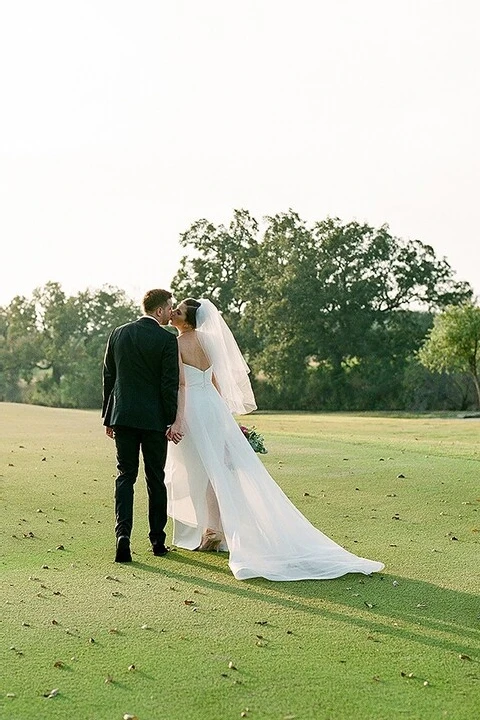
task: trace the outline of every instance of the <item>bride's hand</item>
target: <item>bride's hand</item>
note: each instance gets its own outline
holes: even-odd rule
[[[168,440],[174,442],[174,444],[178,444],[180,442],[184,435],[182,424],[181,422],[175,421],[168,429],[166,435]]]

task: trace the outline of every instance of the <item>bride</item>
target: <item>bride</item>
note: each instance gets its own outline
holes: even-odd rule
[[[172,312],[171,324],[177,329],[181,365],[178,415],[169,432],[170,443],[166,469],[169,514],[173,519],[173,545],[192,550],[224,550],[229,552],[229,565],[237,580],[260,577],[276,581],[336,578],[352,571],[367,574],[384,569],[382,563],[358,557],[341,547],[313,526],[289,500],[267,471],[246,439],[232,414],[245,414],[257,408],[248,376],[249,370],[231,332],[216,307],[209,300],[188,298]]]

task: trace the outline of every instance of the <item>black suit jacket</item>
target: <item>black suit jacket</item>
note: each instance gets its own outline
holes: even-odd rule
[[[174,422],[177,410],[177,401],[179,378],[178,345],[174,335],[161,327],[153,318],[143,317],[137,320],[114,329],[109,338],[105,354],[103,370],[103,401],[102,416],[106,426],[120,425],[144,429],[163,431]]]

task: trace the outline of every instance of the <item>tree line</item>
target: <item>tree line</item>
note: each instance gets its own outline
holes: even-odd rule
[[[216,303],[234,332],[252,370],[252,380],[260,409],[294,410],[466,410],[480,404],[480,309],[475,303],[469,283],[456,280],[448,261],[436,257],[433,249],[418,240],[405,241],[392,235],[386,225],[379,228],[331,217],[308,226],[293,210],[265,218],[260,224],[247,210],[235,210],[229,225],[215,225],[204,219],[196,221],[179,239],[185,252],[171,286],[176,298],[208,297]],[[67,297],[58,283],[52,282],[34,291],[32,298],[18,297],[0,311],[0,399],[77,408],[98,408],[101,403],[100,373],[106,340],[113,327],[138,317],[139,308],[121,289],[108,287]]]

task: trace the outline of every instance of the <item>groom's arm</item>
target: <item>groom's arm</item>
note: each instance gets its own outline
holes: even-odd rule
[[[102,413],[102,418],[104,418],[106,414],[109,401],[115,383],[116,375],[116,368],[112,346],[112,341],[113,331],[108,340],[105,353],[103,367],[103,377],[102,390],[103,394]]]
[[[183,438],[184,432],[183,422],[184,418],[185,396],[185,373],[179,350],[179,384],[177,408],[176,418],[172,426],[167,431],[167,439],[177,444]]]

